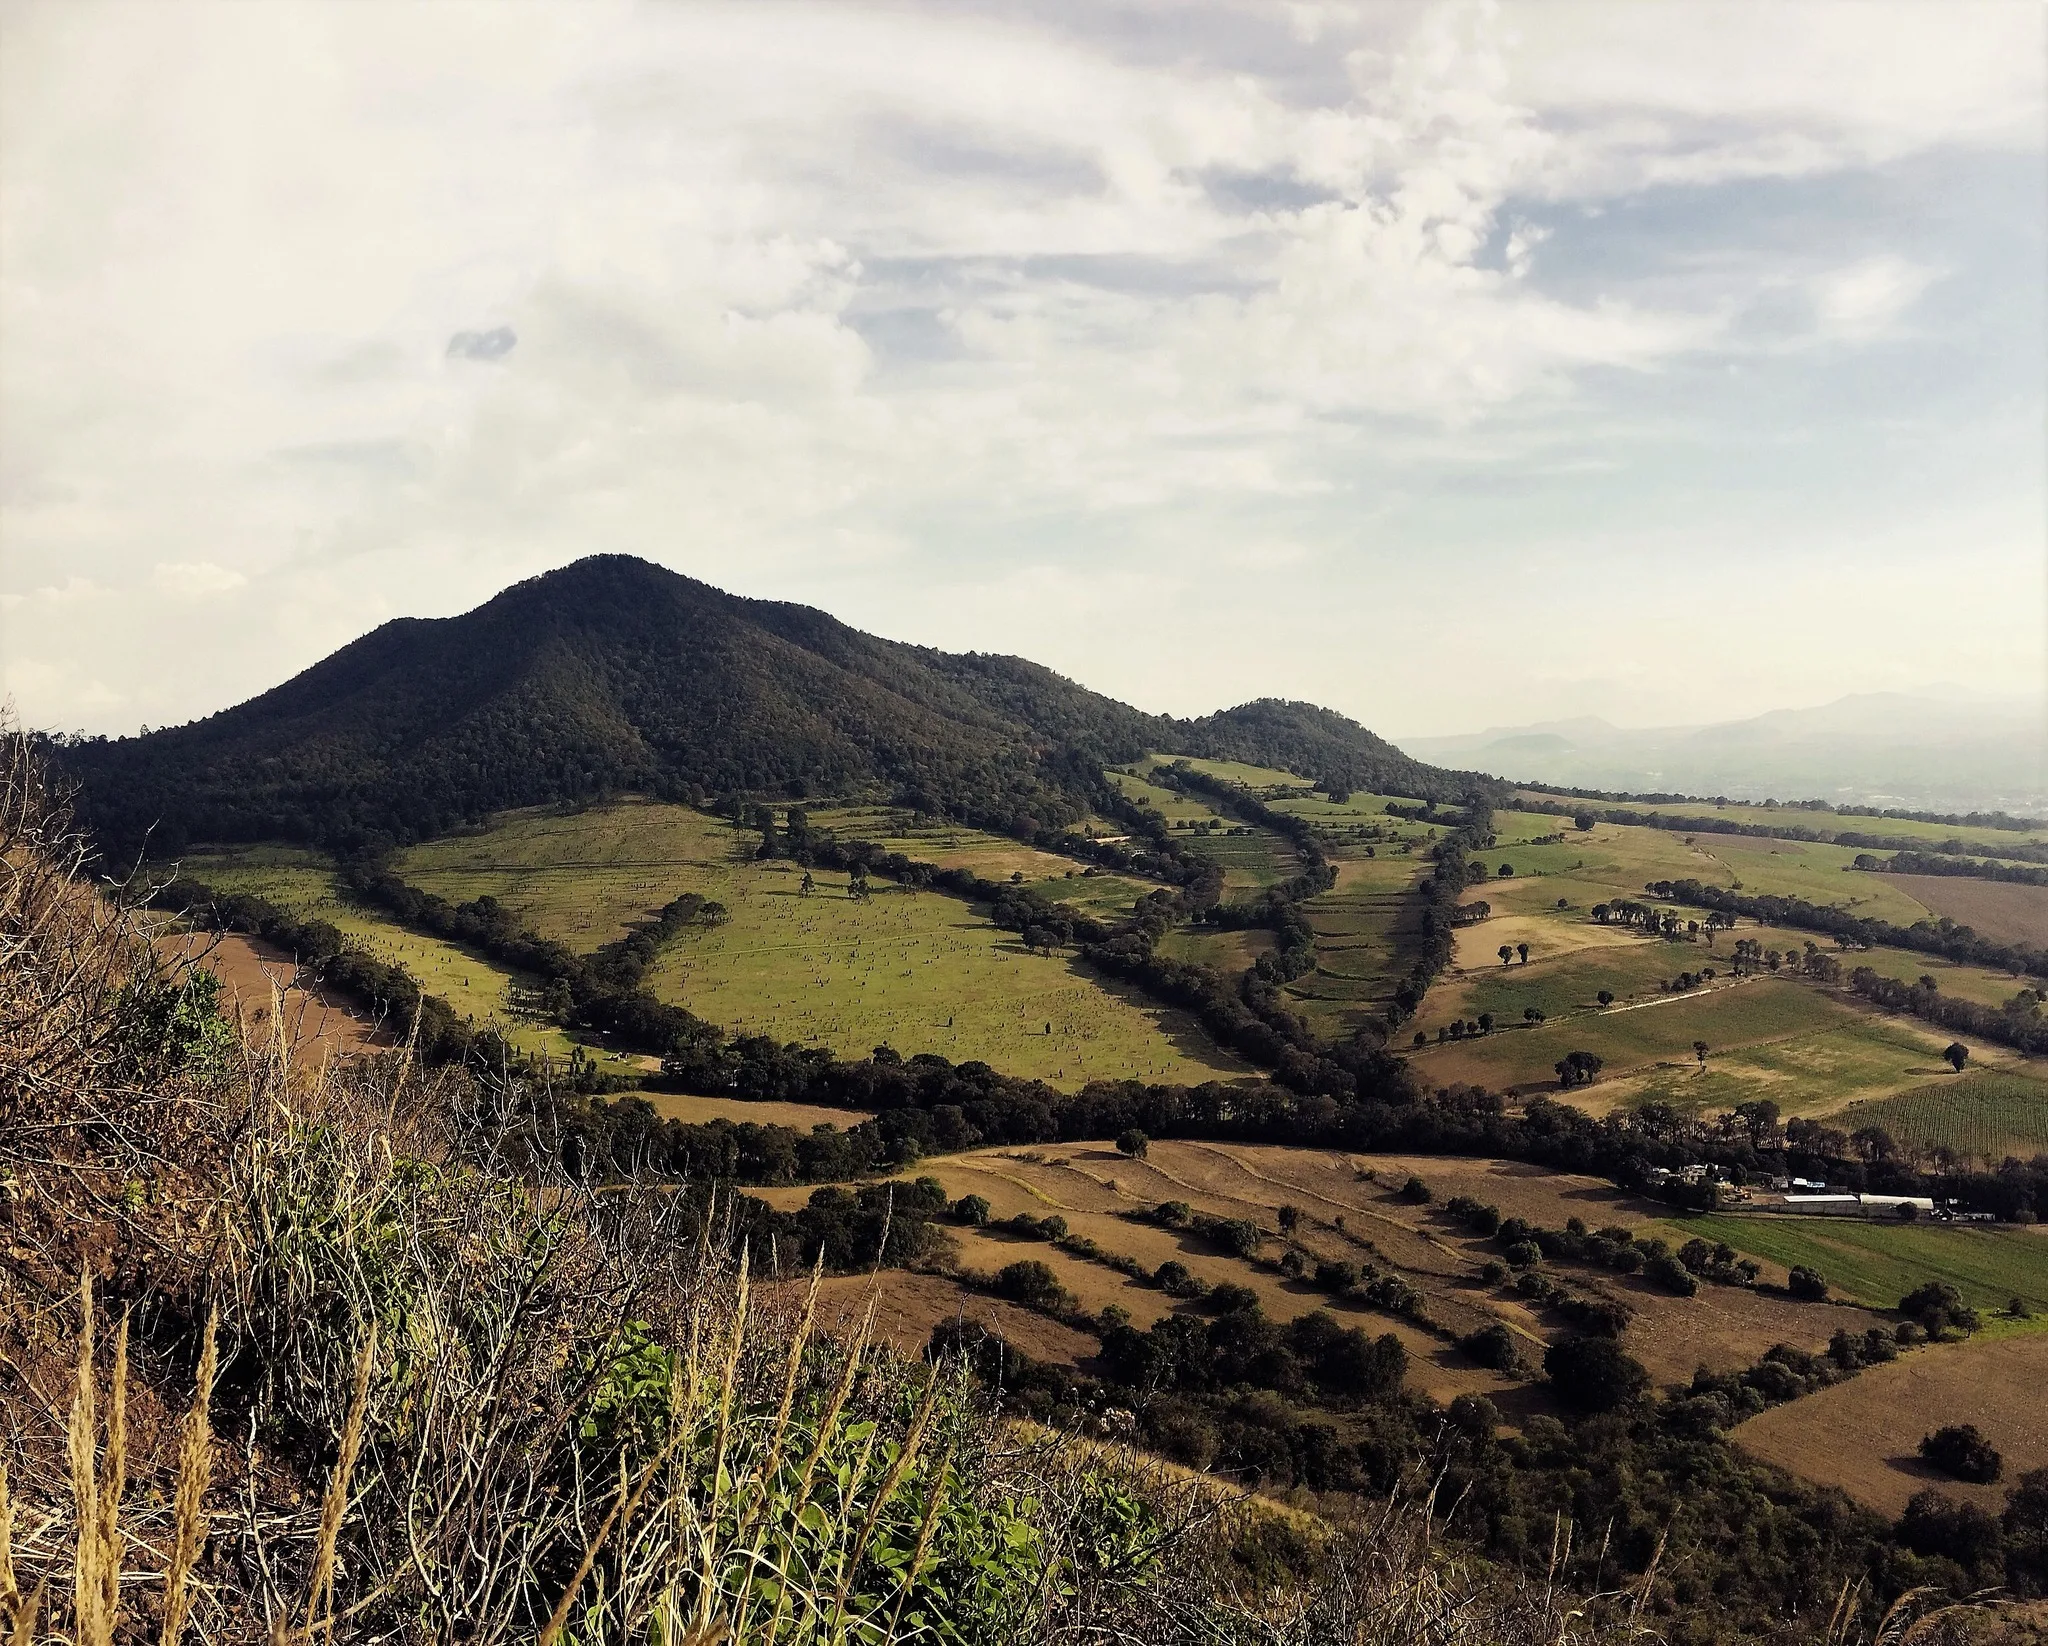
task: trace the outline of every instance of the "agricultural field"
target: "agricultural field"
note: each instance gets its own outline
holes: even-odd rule
[[[1873,1125],[1884,1128],[1910,1154],[1923,1156],[1943,1146],[1964,1158],[1994,1165],[2008,1157],[2026,1159],[2048,1152],[2048,1080],[2014,1070],[1992,1073],[1970,1069],[1890,1097],[1854,1103],[1832,1114],[1831,1122],[1845,1131]]]
[[[2026,1471],[2048,1465],[2048,1426],[2041,1421],[2041,1389],[2048,1384],[2048,1333],[2036,1333],[1928,1347],[1864,1371],[1849,1381],[1770,1410],[1736,1427],[1733,1439],[1752,1455],[1822,1484],[1838,1486],[1855,1499],[1887,1515],[1899,1515],[1913,1494],[1930,1486],[1995,1515],[2002,1510],[2009,1485]],[[2005,1465],[2000,1481],[1975,1486],[1932,1471],[1916,1455],[1920,1439],[1939,1424],[1974,1423],[1999,1452]]]
[[[2048,947],[2048,886],[1992,881],[1964,877],[1897,875],[1869,875],[1899,888],[1933,913],[1972,927],[1979,935],[1996,942]]]
[[[1769,1098],[1788,1116],[1824,1118],[1840,1129],[1862,1124],[1862,1107],[1954,1075],[1940,1054],[1952,1038],[1906,1017],[1886,1017],[1854,1010],[1839,1022],[1769,1041],[1723,1049],[1712,1044],[1706,1068],[1662,1068],[1624,1077],[1606,1097],[1608,1103],[1654,1101],[1697,1113],[1722,1113],[1745,1101]],[[1980,1045],[1973,1049],[1978,1062],[2003,1067],[2023,1067],[2026,1061],[1998,1046]]]
[[[1285,990],[1293,1006],[1321,1033],[1333,1037],[1347,1036],[1370,1019],[1379,1019],[1411,966],[1419,933],[1416,885],[1428,868],[1425,859],[1380,854],[1368,859],[1350,848],[1336,848],[1333,859],[1337,873],[1336,885],[1301,905],[1316,935],[1317,967],[1313,973],[1293,981]]]
[[[1783,1271],[1797,1264],[1819,1269],[1837,1295],[1875,1307],[1894,1308],[1901,1298],[1929,1279],[1953,1284],[1970,1305],[1981,1310],[2001,1310],[2017,1296],[2037,1315],[2048,1314],[2048,1238],[2039,1229],[1897,1223],[1844,1218],[1802,1218],[1768,1214],[1717,1213],[1681,1219],[1686,1234],[1724,1242]]]
[[[1821,833],[1855,833],[1923,841],[1933,847],[1957,839],[1972,847],[1994,855],[2001,844],[2048,844],[2048,824],[2021,831],[1811,811],[1795,807],[1770,807],[1737,801],[1717,805],[1698,800],[1666,803],[1624,802],[1584,802],[1596,812],[1609,804],[1633,812],[1687,818],[1714,818],[1769,828],[1799,828]],[[1581,803],[1561,795],[1547,795],[1525,790],[1532,798],[1549,799],[1570,808]],[[1569,829],[1569,816],[1554,821]]]
[[[1083,971],[1071,958],[1034,953],[957,898],[882,884],[864,901],[851,897],[845,875],[819,869],[812,896],[800,893],[801,871],[788,862],[743,860],[706,868],[686,887],[724,904],[731,918],[712,928],[694,928],[660,954],[646,977],[651,991],[731,1030],[820,1046],[851,1057],[887,1043],[906,1056],[928,1051],[1073,1089],[1093,1079],[1134,1078],[1191,1084],[1246,1076],[1249,1067],[1215,1048],[1192,1019]]]
[[[1269,1314],[1283,1320],[1320,1306],[1375,1335],[1391,1330],[1411,1352],[1410,1383],[1442,1400],[1465,1391],[1484,1392],[1513,1417],[1542,1409],[1542,1389],[1473,1365],[1448,1339],[1499,1320],[1510,1327],[1532,1362],[1565,1325],[1504,1288],[1488,1288],[1478,1277],[1479,1266],[1499,1252],[1437,1209],[1459,1193],[1555,1228],[1577,1215],[1596,1227],[1618,1223],[1679,1245],[1687,1236],[1652,1202],[1634,1200],[1601,1181],[1517,1163],[1462,1158],[1369,1156],[1278,1146],[1155,1142],[1144,1160],[1129,1159],[1098,1143],[987,1150],[920,1163],[915,1173],[937,1177],[950,1195],[981,1194],[996,1216],[1060,1214],[1072,1232],[1152,1269],[1172,1258],[1211,1285],[1228,1282],[1252,1288]],[[1554,1267],[1578,1292],[1622,1298],[1638,1311],[1627,1344],[1661,1382],[1682,1382],[1701,1363],[1722,1371],[1748,1365],[1779,1340],[1818,1349],[1838,1326],[1861,1332],[1877,1318],[1852,1304],[1802,1305],[1775,1293],[1708,1285],[1690,1300],[1670,1296],[1632,1277],[1567,1264]],[[955,1232],[960,1264],[986,1273],[1024,1257],[1045,1261],[1084,1308],[1119,1305],[1143,1326],[1176,1306],[1162,1291],[1103,1266],[993,1228]],[[1312,1258],[1370,1262],[1421,1289],[1436,1330],[1364,1306],[1338,1301],[1278,1271],[1280,1206],[1301,1212],[1293,1242]],[[1167,1200],[1183,1201],[1200,1214],[1253,1220],[1268,1236],[1255,1263],[1225,1253],[1195,1234],[1134,1217]],[[1411,1174],[1425,1179],[1436,1203],[1417,1207],[1398,1192]],[[802,1204],[810,1188],[762,1190],[762,1197],[785,1208]]]
[[[1802,983],[1758,976],[1696,993],[1549,1020],[1536,1027],[1504,1029],[1483,1037],[1430,1045],[1412,1053],[1417,1073],[1433,1086],[1464,1082],[1497,1090],[1553,1088],[1555,1063],[1574,1049],[1598,1054],[1607,1066],[1600,1083],[1579,1090],[1578,1097],[1607,1106],[1620,1099],[1614,1087],[1618,1076],[1659,1064],[1697,1067],[1693,1042],[1704,1039],[1713,1054],[1865,1021],[1864,1015]],[[1425,1029],[1436,1019],[1427,1000],[1417,1025]]]
[[[1185,825],[1227,823],[1231,821],[1201,800],[1149,781],[1135,772],[1110,768],[1104,774],[1125,797],[1157,812],[1175,829]]]
[[[806,1131],[822,1126],[847,1129],[874,1118],[869,1111],[798,1103],[683,1094],[658,1090],[646,1090],[635,1094],[649,1103],[662,1118],[690,1124],[705,1124],[716,1120],[788,1127]]]
[[[1227,976],[1235,975],[1255,964],[1259,958],[1274,951],[1276,943],[1272,932],[1257,928],[1228,931],[1220,931],[1182,927],[1166,934],[1156,946],[1156,952],[1168,958],[1188,963],[1208,965]]]
[[[1894,948],[1882,947],[1840,954],[1845,973],[1864,967],[1909,984],[1926,975],[1933,978],[1940,992],[1993,1007],[2003,1006],[2023,986],[2039,986],[2013,974],[1957,964],[1940,957]]]
[[[638,1066],[554,1025],[521,1013],[516,1003],[533,982],[460,946],[414,933],[340,898],[331,868],[320,854],[292,847],[254,846],[246,848],[189,852],[181,862],[185,872],[220,891],[255,893],[302,918],[326,920],[375,958],[403,967],[427,993],[444,999],[457,1014],[477,1025],[494,1027],[522,1053],[567,1060],[579,1043],[610,1073],[638,1073]]]
[[[1695,837],[1695,850],[1719,862],[1725,872],[1714,879],[1749,896],[1781,896],[1846,909],[1861,918],[1882,920],[1907,927],[1928,917],[1929,907],[1906,882],[1922,878],[1856,871],[1851,865],[1858,852],[1851,848],[1744,836],[1701,834]],[[1941,880],[1941,885],[1961,884],[2001,891],[2029,889],[1986,882]]]

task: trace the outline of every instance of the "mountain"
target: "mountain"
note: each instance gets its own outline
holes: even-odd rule
[[[1817,707],[1774,711],[1747,719],[1697,726],[1624,729],[1590,717],[1452,736],[1401,738],[1402,751],[1418,759],[1472,766],[1515,780],[1631,792],[1672,792],[1740,799],[1787,798],[1951,811],[2001,809],[2018,813],[2048,812],[2048,713],[2041,702],[1950,692],[1852,694]]]
[[[1155,750],[1279,764],[1427,797],[1456,799],[1471,779],[1422,766],[1353,722],[1310,705],[1263,702],[1188,722],[1142,713],[1020,658],[946,653],[869,636],[807,606],[740,598],[631,556],[596,556],[517,585],[461,617],[393,620],[268,693],[200,721],[130,739],[73,742],[56,752],[80,788],[81,811],[109,855],[176,852],[193,841],[281,837],[336,843],[433,836],[503,809],[631,789],[672,796],[875,794],[1003,830],[1076,821],[1086,810],[1102,764]]]

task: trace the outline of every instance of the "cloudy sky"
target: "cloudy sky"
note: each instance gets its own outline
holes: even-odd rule
[[[201,716],[266,688],[391,616],[457,613],[510,582],[598,550],[637,553],[741,593],[812,602],[874,632],[951,648],[1020,652],[1144,707],[1190,714],[1267,693],[1318,699],[1397,735],[1596,712],[1625,725],[1710,719],[1931,682],[2039,695],[2048,679],[2048,230],[2043,7],[2026,0],[1439,5],[1226,3],[422,4],[0,3],[0,662],[28,724],[119,733]]]

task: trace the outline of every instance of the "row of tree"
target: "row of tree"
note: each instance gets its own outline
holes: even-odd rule
[[[1956,838],[1932,843],[1920,838],[1861,831],[1817,828],[1792,822],[1752,822],[1730,817],[1682,815],[1609,806],[1596,808],[1575,807],[1548,800],[1521,801],[1521,809],[1545,814],[1587,819],[1586,827],[1594,820],[1685,834],[1714,833],[1828,844],[1875,852],[1937,853],[1945,856],[1976,855],[2036,863],[2048,863],[2048,845],[2025,841],[1989,846]],[[1977,822],[1975,826],[2036,830],[2040,823],[2010,818],[2004,823]],[[1924,819],[1952,825],[1966,821],[1949,816]],[[1654,804],[1655,796],[1632,797]]]
[[[1764,924],[1815,930],[1864,948],[1891,946],[1938,955],[1959,963],[2048,978],[2048,949],[1999,942],[1982,937],[1971,928],[1944,917],[1904,927],[1839,908],[1781,896],[1752,896],[1689,879],[1651,882],[1645,888],[1650,895],[1670,901],[1752,919]]]

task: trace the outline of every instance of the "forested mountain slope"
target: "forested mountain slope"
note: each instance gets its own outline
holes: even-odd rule
[[[151,851],[179,851],[192,840],[284,836],[343,845],[385,835],[401,840],[441,833],[497,810],[630,789],[681,797],[730,792],[775,798],[868,791],[1000,829],[1074,821],[1084,813],[1101,764],[1161,749],[1351,773],[1381,789],[1454,798],[1468,780],[1413,762],[1356,724],[1312,706],[1263,702],[1189,723],[1144,714],[1019,658],[945,653],[868,636],[811,607],[739,598],[634,557],[596,556],[520,584],[458,618],[393,620],[272,691],[201,721],[132,739],[84,741],[60,752],[104,849],[132,852],[152,828]]]

